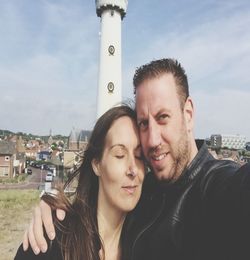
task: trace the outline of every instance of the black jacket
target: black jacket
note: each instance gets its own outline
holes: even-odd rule
[[[232,260],[250,259],[250,163],[241,167],[237,164],[231,161],[225,160],[215,160],[208,151],[205,145],[203,145],[189,167],[185,171],[177,182],[171,185],[159,184],[152,175],[147,176],[146,180],[144,193],[139,204],[135,211],[127,222],[124,231],[123,243],[126,248],[126,259],[135,260],[157,260],[161,259],[178,260]]]

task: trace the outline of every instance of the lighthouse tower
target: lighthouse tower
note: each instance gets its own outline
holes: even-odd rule
[[[121,61],[121,22],[124,17],[126,13],[128,1],[126,0],[96,0],[96,12],[98,17],[101,17],[100,53],[99,76],[98,90],[97,105],[97,117],[101,116],[101,115],[111,107],[120,104],[122,97],[121,84],[122,80]]]

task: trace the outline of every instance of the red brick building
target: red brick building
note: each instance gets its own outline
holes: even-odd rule
[[[13,142],[9,141],[2,140],[1,142],[0,140],[0,178],[9,178],[13,177],[13,164],[15,152],[15,145]]]

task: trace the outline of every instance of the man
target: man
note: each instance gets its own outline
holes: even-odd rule
[[[194,112],[193,103],[189,93],[187,77],[184,70],[177,61],[170,59],[162,59],[153,61],[137,69],[134,79],[137,118],[143,152],[154,174],[148,174],[145,182],[144,193],[136,210],[126,225],[127,234],[122,241],[127,248],[127,258],[133,260],[172,259],[211,260],[250,259],[250,164],[241,167],[234,162],[215,160],[209,153],[205,145],[198,149],[196,145],[193,132],[194,122]],[[36,216],[34,221],[38,224],[35,229],[30,225],[29,240],[33,249],[46,244],[43,237],[41,214],[47,233],[53,231],[50,208],[42,202],[41,207],[36,210]],[[23,246],[27,247],[27,235],[25,237]]]

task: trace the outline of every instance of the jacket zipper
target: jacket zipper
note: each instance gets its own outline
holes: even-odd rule
[[[154,219],[145,227],[140,231],[135,240],[133,244],[132,249],[131,260],[135,259],[134,258],[134,251],[135,245],[138,240],[147,229],[148,229],[154,224],[161,214],[163,210],[165,203],[165,192],[163,195],[163,202],[161,207],[158,213]]]

